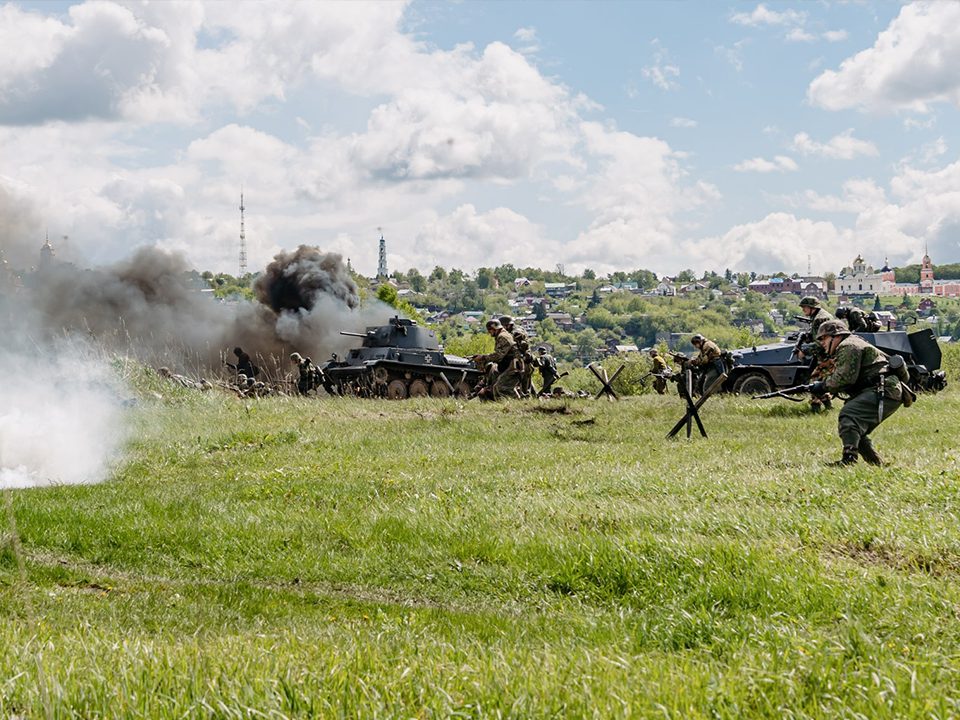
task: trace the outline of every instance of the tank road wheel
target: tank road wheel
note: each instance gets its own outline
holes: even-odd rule
[[[430,389],[430,393],[433,397],[442,398],[448,398],[451,394],[450,387],[440,378],[436,378]]]
[[[745,374],[736,381],[734,385],[734,392],[743,395],[753,396],[773,392],[774,388],[768,378],[763,374],[759,372],[751,372]]]
[[[409,397],[424,397],[429,395],[429,388],[425,380],[419,379],[411,381],[409,388]]]
[[[460,398],[468,398],[472,392],[472,388],[468,381],[464,380],[455,385],[456,396]]]
[[[400,400],[405,399],[408,395],[407,386],[405,381],[400,379],[396,379],[387,384],[387,398],[394,400]]]

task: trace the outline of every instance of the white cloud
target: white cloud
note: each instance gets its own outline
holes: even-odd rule
[[[665,49],[659,49],[659,42],[655,40],[653,44],[658,48],[654,55],[654,64],[641,69],[642,75],[659,87],[665,90],[678,89],[679,85],[673,78],[679,77],[680,73],[680,68],[674,64],[669,64],[669,52]]]
[[[721,45],[714,48],[715,53],[722,57],[738,72],[742,71],[743,67],[743,62],[742,53],[743,47],[746,41],[741,40],[734,43],[734,47],[730,48]]]
[[[786,34],[785,39],[791,42],[813,42],[817,40],[817,36],[801,28],[794,28]]]
[[[692,128],[697,126],[697,121],[691,119],[680,117],[676,117],[670,120],[670,125],[674,127]]]
[[[750,13],[736,13],[730,17],[730,21],[737,24],[755,27],[763,25],[783,25],[804,24],[807,14],[788,9],[782,12],[771,10],[761,3]]]
[[[538,52],[541,49],[540,42],[534,27],[528,27],[517,30],[514,35],[523,45],[518,51],[524,54],[530,54]]]
[[[808,134],[804,132],[799,133],[794,136],[791,148],[806,155],[813,155],[825,158],[850,160],[858,156],[879,156],[879,150],[873,142],[860,140],[852,137],[853,129],[851,128],[831,139],[826,143],[820,143],[812,140]]]
[[[812,104],[832,110],[855,108],[867,111],[909,110],[919,112],[928,112],[932,104],[945,101],[960,106],[960,76],[955,69],[960,66],[960,2],[914,2],[904,6],[886,30],[880,33],[873,47],[844,60],[839,69],[826,71],[811,82],[806,95]]]
[[[781,172],[786,171],[795,171],[799,169],[798,165],[790,158],[786,156],[775,156],[774,161],[769,161],[763,158],[759,157],[743,161],[743,162],[733,166],[733,169],[742,172],[756,172],[765,173],[777,171]]]
[[[845,40],[849,37],[849,32],[844,29],[833,31],[827,31],[821,36],[829,42],[837,42]]]

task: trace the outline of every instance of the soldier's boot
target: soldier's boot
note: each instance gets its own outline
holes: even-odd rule
[[[842,456],[840,460],[828,463],[829,466],[836,467],[852,465],[856,464],[858,461],[858,450],[856,446],[852,446],[845,445],[843,447]]]
[[[869,438],[863,438],[860,442],[858,448],[859,453],[867,464],[878,466],[882,466],[883,462],[881,457],[874,448]]]

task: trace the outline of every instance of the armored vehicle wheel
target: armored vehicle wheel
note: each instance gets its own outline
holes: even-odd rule
[[[448,397],[452,394],[448,385],[443,380],[438,378],[431,386],[430,393],[433,397],[444,398]]]
[[[429,395],[429,389],[427,383],[421,379],[416,379],[411,382],[409,388],[409,397],[424,397]]]
[[[758,395],[772,392],[774,389],[770,381],[764,374],[757,372],[752,372],[744,375],[737,380],[734,385],[734,392],[743,395]]]
[[[468,382],[464,380],[455,385],[456,396],[460,398],[468,398],[473,390]]]
[[[408,394],[407,386],[404,380],[396,379],[387,384],[387,397],[393,400],[401,400],[406,398]]]

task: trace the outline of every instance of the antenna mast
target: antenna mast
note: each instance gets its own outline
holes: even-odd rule
[[[247,259],[244,220],[244,215],[243,192],[241,187],[240,202],[240,235],[239,258],[239,279],[243,279],[247,274]]]

